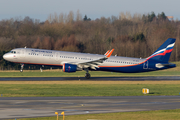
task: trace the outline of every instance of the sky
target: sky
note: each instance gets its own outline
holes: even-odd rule
[[[86,15],[93,20],[98,19],[96,18],[107,17],[116,16],[118,17],[120,12],[130,12],[132,15],[136,13],[143,14],[147,14],[152,12],[153,11],[156,15],[159,13],[163,12],[168,16],[173,16],[174,20],[179,19],[180,21],[180,0],[0,0],[0,20],[4,19],[17,18],[22,18],[22,19],[27,16],[28,16],[33,19],[38,19],[42,22],[46,20],[50,14],[54,14],[55,12],[59,15],[61,13],[68,14],[71,10],[75,13],[79,10],[83,17]]]

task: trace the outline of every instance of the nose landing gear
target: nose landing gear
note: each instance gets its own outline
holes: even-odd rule
[[[43,72],[44,65],[43,64],[41,68],[40,66],[40,71]]]
[[[20,72],[24,72],[23,71],[24,64],[21,64],[21,67]]]

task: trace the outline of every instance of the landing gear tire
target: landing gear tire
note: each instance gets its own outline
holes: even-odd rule
[[[85,76],[86,79],[88,79],[92,76],[88,73],[86,73]]]
[[[21,64],[21,67],[20,72],[24,72],[23,71],[24,64]]]

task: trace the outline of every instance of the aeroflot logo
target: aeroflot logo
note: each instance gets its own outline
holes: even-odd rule
[[[36,52],[49,53],[53,53],[50,51],[38,50],[32,50],[32,52]]]
[[[71,67],[69,65],[68,70],[69,72],[71,68]]]

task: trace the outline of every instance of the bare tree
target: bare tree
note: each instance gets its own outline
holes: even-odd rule
[[[59,18],[59,23],[64,23],[64,14],[62,13],[60,13]]]
[[[127,19],[126,18],[126,14],[125,16],[124,12],[120,12],[119,16],[119,20]]]
[[[53,19],[53,23],[58,23],[59,19],[58,21],[58,16],[56,12],[55,11]]]
[[[50,13],[47,19],[51,24],[53,21],[53,15],[51,14]]]
[[[126,14],[126,19],[131,20],[132,20],[132,18],[131,13],[127,11]]]
[[[73,23],[74,19],[74,15],[73,11],[70,11],[67,17],[68,24],[69,23]]]
[[[76,15],[76,21],[81,21],[82,19],[82,15],[80,13],[78,8]]]

